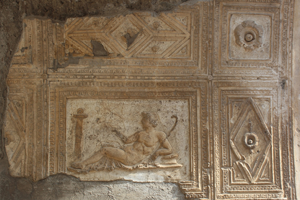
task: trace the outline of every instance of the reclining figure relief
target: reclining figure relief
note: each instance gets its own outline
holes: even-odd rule
[[[148,112],[141,112],[142,117],[141,122],[143,130],[137,132],[128,137],[125,136],[117,130],[112,131],[124,142],[124,148],[110,147],[103,147],[88,158],[86,159],[73,162],[68,169],[71,171],[80,172],[84,172],[102,170],[112,170],[116,168],[123,168],[131,170],[141,168],[168,168],[181,167],[182,165],[177,163],[178,154],[174,153],[168,138],[171,132],[175,129],[178,119],[174,114],[171,118],[175,118],[175,122],[168,134],[155,129],[158,124],[154,115]]]

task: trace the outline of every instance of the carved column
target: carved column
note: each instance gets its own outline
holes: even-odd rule
[[[76,119],[75,134],[75,154],[78,159],[80,159],[81,158],[82,150],[83,129],[83,119],[87,118],[89,116],[85,114],[84,115],[84,110],[81,108],[80,107],[77,111],[77,115],[76,113],[73,117]]]

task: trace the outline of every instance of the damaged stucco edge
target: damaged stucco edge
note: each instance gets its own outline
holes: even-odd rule
[[[293,45],[293,59],[292,82],[292,102],[294,118],[294,131],[293,129],[294,146],[295,180],[296,195],[298,200],[300,199],[300,56],[299,58],[300,49],[300,1],[296,0],[295,3],[294,12]]]

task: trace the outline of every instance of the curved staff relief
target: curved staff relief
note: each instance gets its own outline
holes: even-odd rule
[[[157,151],[161,148],[161,145],[157,147],[157,148],[149,158],[151,163],[155,162],[156,158],[161,154]],[[167,140],[167,139],[170,135],[171,133],[175,128],[178,122],[178,117],[176,115],[172,115],[171,118],[175,118],[175,122],[173,126],[168,133],[165,139],[163,140]],[[163,159],[167,159],[176,158],[178,157],[178,154],[176,154],[172,153],[172,154],[167,155],[163,157]]]

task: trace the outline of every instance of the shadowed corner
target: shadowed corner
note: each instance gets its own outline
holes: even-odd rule
[[[4,139],[1,139],[3,138],[2,133],[2,129],[0,129],[0,140],[1,138],[0,144],[0,159],[1,161],[4,157],[4,150],[3,147],[4,149],[3,141],[4,143]]]

